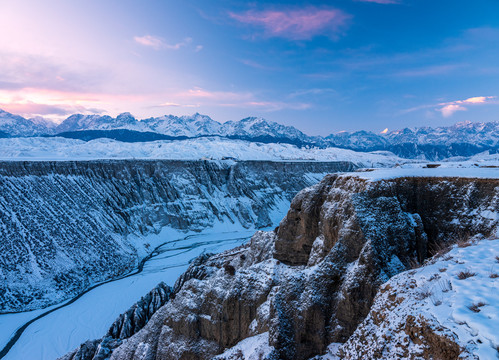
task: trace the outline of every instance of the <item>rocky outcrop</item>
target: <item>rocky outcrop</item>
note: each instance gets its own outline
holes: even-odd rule
[[[330,175],[318,184],[299,193],[295,198],[287,215],[275,231],[268,233],[258,232],[247,245],[196,261],[178,281],[172,298],[154,314],[144,328],[126,340],[112,352],[110,359],[210,359],[219,354],[221,359],[241,358],[243,342],[251,337],[268,343],[259,357],[270,359],[306,359],[325,353],[329,343],[345,343],[369,313],[379,287],[393,276],[422,262],[436,249],[468,236],[488,236],[497,230],[499,205],[499,180],[464,178],[399,178],[383,180],[369,180],[353,175]],[[427,328],[415,318],[413,330]],[[228,348],[240,349],[231,353]],[[449,352],[455,350],[450,343]]]
[[[155,312],[165,304],[169,300],[172,293],[172,289],[163,283],[160,283],[145,296],[124,313],[120,315],[112,325],[103,339],[94,340],[90,340],[82,344],[72,352],[62,357],[61,360],[83,360],[87,359],[102,360],[109,357],[113,349],[120,345],[123,340],[133,335],[143,328]]]
[[[496,317],[499,295],[496,290],[498,286],[496,273],[491,272],[497,265],[496,255],[499,249],[499,239],[485,239],[478,242],[461,242],[446,253],[430,259],[421,267],[401,273],[391,279],[379,289],[368,316],[357,328],[347,342],[339,347],[335,354],[340,358],[350,360],[371,359],[477,359],[492,359],[497,357],[499,340]],[[466,270],[470,275],[467,279],[460,275]]]
[[[494,232],[499,222],[498,214],[499,181],[487,179],[414,177],[375,181],[354,177],[330,175],[319,184],[299,194],[293,201],[290,211],[279,227],[275,245],[275,258],[286,263],[316,268],[312,276],[282,286],[279,293],[282,300],[275,304],[274,314],[286,314],[279,319],[272,342],[282,359],[305,359],[324,351],[330,342],[345,342],[368,313],[379,286],[394,275],[421,262],[432,254],[432,250],[440,249],[463,238],[479,234],[487,236]],[[315,212],[315,227],[303,226]],[[287,346],[282,347],[284,337],[291,338],[292,350]],[[311,237],[308,232],[309,228],[314,230]],[[318,211],[311,203],[321,207]],[[296,252],[300,252],[299,263]]]
[[[314,183],[326,173],[351,170],[353,165],[347,162],[313,162],[217,161],[104,160],[100,161],[46,162],[0,162],[0,283],[0,312],[17,311],[36,308],[59,302],[80,292],[91,284],[116,277],[132,270],[150,250],[145,235],[158,233],[165,227],[186,231],[200,231],[220,222],[240,224],[245,227],[259,228],[273,225],[276,218],[281,218],[283,210],[299,190]]]

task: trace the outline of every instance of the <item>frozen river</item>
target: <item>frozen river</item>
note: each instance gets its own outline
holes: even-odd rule
[[[249,230],[240,228],[232,231],[210,230],[199,234],[179,235],[171,238],[171,233],[165,233],[162,245],[158,246],[152,256],[144,262],[142,271],[128,276],[99,285],[88,291],[74,301],[56,305],[50,308],[22,313],[0,315],[0,349],[4,349],[19,328],[41,315],[46,314],[26,327],[19,338],[2,359],[7,360],[29,359],[34,360],[53,360],[67,353],[86,340],[99,338],[103,336],[117,316],[125,311],[161,281],[172,286],[179,275],[187,269],[189,260],[205,252],[220,252],[243,244],[255,233],[254,229]]]

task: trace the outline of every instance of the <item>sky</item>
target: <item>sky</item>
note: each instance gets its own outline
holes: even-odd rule
[[[158,0],[0,0],[0,109],[27,117],[41,116],[59,122],[72,113],[117,115],[128,111],[139,119],[167,114],[187,115],[199,112],[221,122],[255,116],[293,126],[311,135],[324,135],[340,131],[397,129],[424,126],[448,126],[460,121],[499,121],[499,0],[372,0],[280,1],[184,0],[180,1]]]

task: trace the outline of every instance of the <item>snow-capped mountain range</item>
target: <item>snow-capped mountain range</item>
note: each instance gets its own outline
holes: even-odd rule
[[[463,122],[447,127],[436,127],[406,128],[381,134],[366,131],[342,132],[325,136],[310,136],[292,126],[286,126],[258,117],[249,117],[238,121],[218,122],[205,115],[197,113],[190,116],[181,116],[167,115],[139,120],[129,113],[123,113],[114,118],[110,116],[74,114],[70,116],[60,124],[56,125],[42,118],[28,119],[0,110],[0,137],[28,137],[44,135],[51,136],[55,135],[72,138],[87,140],[98,138],[111,138],[122,141],[131,142],[157,140],[164,139],[168,140],[214,136],[269,143],[287,143],[299,146],[311,146],[323,148],[337,147],[359,151],[390,151],[401,157],[412,158],[440,159],[455,156],[471,156],[487,150],[494,153],[499,152],[499,122],[479,123]]]
[[[229,121],[222,124],[212,119],[208,116],[197,113],[193,115],[180,117],[169,115],[139,120],[129,113],[123,113],[114,118],[109,116],[73,114],[57,126],[52,123],[41,118],[29,119],[0,110],[0,130],[13,137],[25,136],[48,135],[79,131],[94,130],[125,130],[156,133],[173,137],[225,136],[223,137],[235,136],[256,138],[261,137],[269,137],[310,142],[313,138],[291,126],[286,126],[260,118],[250,117],[237,121]]]

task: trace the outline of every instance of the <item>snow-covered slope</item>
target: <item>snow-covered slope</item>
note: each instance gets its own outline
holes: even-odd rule
[[[339,357],[328,356],[323,359],[339,358],[358,359],[376,358],[391,359],[409,358],[409,354],[416,358],[455,359],[496,359],[499,354],[499,239],[481,240],[476,244],[465,242],[455,246],[450,252],[431,260],[423,267],[404,272],[394,277],[381,287],[368,316],[346,343],[336,353]]]
[[[193,160],[206,158],[219,159],[226,157],[242,160],[262,160],[345,161],[351,161],[367,167],[380,166],[389,166],[405,161],[389,153],[378,152],[372,153],[365,153],[336,148],[314,149],[299,148],[289,144],[267,144],[238,140],[233,140],[221,138],[202,138],[177,141],[161,141],[138,143],[126,143],[108,139],[98,139],[87,142],[79,140],[60,138],[20,138],[0,139],[0,160],[64,160],[115,159],[184,159]]]
[[[66,137],[86,139],[85,131],[99,131],[103,132],[93,136],[114,138],[110,131],[124,130],[134,132],[159,134],[165,136],[184,138],[193,138],[205,136],[217,136],[270,143],[287,143],[305,147],[337,147],[359,151],[390,151],[401,157],[435,160],[458,156],[471,156],[484,151],[499,152],[499,122],[480,123],[464,122],[448,127],[438,127],[406,128],[381,134],[376,134],[370,131],[342,132],[325,136],[309,136],[292,126],[285,126],[262,118],[250,117],[237,121],[229,121],[222,124],[205,115],[197,113],[189,116],[181,116],[167,115],[139,120],[129,113],[122,113],[115,118],[105,115],[91,115],[73,114],[56,127],[41,118],[27,119],[0,111],[0,137],[25,136],[35,136],[43,134],[59,134]],[[121,134],[123,141],[134,141],[145,134]],[[150,136],[149,140],[156,140],[158,137]]]
[[[499,122],[490,122],[486,123],[465,121],[452,125],[454,126],[431,128],[432,127],[410,128],[388,132],[384,137],[392,144],[410,143],[440,145],[449,145],[453,144],[466,143],[484,146],[497,146],[499,142]]]
[[[274,122],[270,122],[262,118],[250,117],[237,121],[230,121],[223,124],[222,127],[221,134],[227,136],[235,136],[251,138],[262,138],[269,137],[267,138],[286,139],[311,143],[311,138],[292,126],[285,126]]]
[[[281,139],[308,141],[308,136],[291,126],[284,126],[274,122],[268,121],[262,118],[250,117],[237,121],[229,121],[222,124],[212,119],[208,116],[197,113],[190,116],[181,116],[165,115],[160,117],[150,118],[139,121],[129,113],[119,114],[116,119],[107,116],[75,114],[69,117],[55,129],[55,133],[88,130],[100,130],[123,129],[138,131],[149,131],[171,136],[181,136],[194,137],[216,135],[229,137]]]
[[[161,117],[146,119],[142,121],[144,128],[150,131],[172,136],[183,136],[192,137],[212,135],[221,135],[222,133],[221,129],[222,125],[212,119],[208,116],[197,113],[191,116],[184,116],[178,117],[170,115],[166,115]]]
[[[55,124],[51,123],[51,122],[39,117],[31,119],[26,119],[20,116],[11,114],[0,109],[0,133],[4,133],[7,136],[35,136],[43,134],[51,133],[55,127]]]

